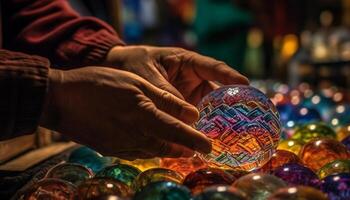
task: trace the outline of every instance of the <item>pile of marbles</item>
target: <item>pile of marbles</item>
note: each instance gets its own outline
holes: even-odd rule
[[[39,199],[140,200],[288,200],[321,200],[325,199],[338,200],[350,199],[350,109],[347,103],[346,93],[336,88],[321,89],[317,94],[306,84],[301,84],[296,90],[279,83],[264,86],[258,87],[261,91],[249,86],[225,86],[207,95],[199,104],[200,118],[194,126],[212,141],[214,151],[207,155],[197,154],[190,158],[159,158],[129,161],[103,156],[88,147],[80,147],[72,152],[67,162],[58,164],[49,170],[43,179],[26,188],[21,195],[21,199]]]

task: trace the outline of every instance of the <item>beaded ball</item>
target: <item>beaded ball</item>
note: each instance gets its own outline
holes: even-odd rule
[[[279,189],[287,186],[287,185],[284,181],[277,177],[272,175],[260,173],[252,173],[247,175],[240,178],[234,182],[233,186],[242,191],[248,196],[248,199],[255,200],[267,199],[267,197]]]
[[[280,189],[278,190],[269,197],[268,200],[328,200],[327,195],[322,192],[321,191],[311,187],[303,186],[298,186],[296,187],[292,186],[294,187],[289,187]]]
[[[83,181],[87,179],[92,178],[94,174],[91,170],[87,168],[82,165],[70,163],[64,163],[57,165],[49,170],[46,175],[46,178],[55,178],[65,180],[74,184],[74,185],[78,185]]]
[[[81,183],[78,187],[78,192],[77,192],[80,199],[88,199],[101,198],[108,195],[115,195],[119,197],[125,198],[131,196],[132,192],[129,186],[117,180],[110,178],[101,178],[95,177],[97,178],[88,179]]]
[[[350,173],[350,160],[335,160],[335,161],[328,163],[321,168],[317,173],[319,177],[321,179],[327,176],[338,173]]]
[[[129,186],[131,187],[135,179],[141,172],[140,170],[132,166],[123,164],[114,164],[116,165],[112,165],[105,168],[98,173],[97,172],[96,177],[109,177],[117,180],[124,183]]]
[[[58,200],[63,200],[61,199],[70,200],[74,200],[78,197],[76,196],[77,190],[77,188],[72,184],[64,180],[47,178],[48,179],[43,179],[40,181],[28,187],[23,193],[20,198],[20,199],[27,200],[34,200],[38,199],[39,200],[43,199]]]
[[[197,129],[203,133],[212,140],[213,149],[210,154],[204,155],[204,159],[207,160],[212,167],[229,168],[236,168],[244,170],[253,170],[265,164],[270,158],[274,152],[280,138],[280,126],[279,115],[274,105],[261,91],[249,86],[232,85],[220,88],[210,93],[202,99],[198,106],[200,113],[200,119],[195,125]]]
[[[193,194],[197,194],[201,192],[206,188],[210,186],[217,185],[231,185],[236,179],[236,178],[227,172],[224,171],[220,169],[210,168],[206,168],[208,169],[201,169],[191,173],[184,178],[183,184],[189,188]]]
[[[199,194],[194,197],[194,200],[247,200],[246,194],[233,187],[229,186],[223,186],[219,185],[221,186],[212,186],[208,188],[206,188],[203,192]]]
[[[311,186],[316,188],[319,187],[320,181],[317,175],[310,169],[299,164],[293,163],[289,163],[291,164],[286,164],[280,167],[275,169],[272,173],[275,176],[280,178],[285,181],[288,185],[294,186],[299,185]]]
[[[140,191],[135,194],[133,200],[190,200],[191,198],[191,194],[189,190],[184,186],[177,184],[173,182],[155,182],[150,184],[145,187]]]
[[[336,174],[325,177],[322,181],[321,190],[327,194],[329,199],[332,200],[346,200],[350,199],[350,174],[348,173],[339,173],[341,174]]]
[[[322,123],[310,123],[303,126],[296,130],[295,134],[291,137],[293,139],[301,141],[301,142],[306,143],[314,139],[327,138],[336,138],[336,134],[334,130],[328,126]]]
[[[263,167],[258,170],[262,172],[269,173],[273,171],[273,170],[285,164],[292,163],[301,163],[301,161],[298,156],[293,153],[289,151],[281,150],[277,150],[272,156],[269,162],[266,163]]]
[[[350,158],[350,154],[345,146],[339,142],[333,139],[321,139],[317,140],[314,140],[304,145],[299,155],[304,165],[305,165],[311,169],[316,172],[322,167],[326,164],[335,160],[342,159],[348,159]]]
[[[133,183],[133,190],[138,191],[149,184],[153,182],[158,182],[163,181],[174,182],[180,184],[181,184],[183,180],[183,176],[177,172],[169,169],[161,168],[152,168],[141,173],[137,176]]]

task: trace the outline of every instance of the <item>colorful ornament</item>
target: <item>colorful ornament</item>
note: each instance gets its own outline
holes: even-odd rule
[[[78,197],[76,197],[77,189],[74,185],[68,182],[63,180],[55,179],[47,178],[49,179],[43,179],[27,188],[21,195],[20,199],[27,200],[39,200],[43,199],[58,200],[63,200],[61,199],[70,200],[74,200]]]
[[[350,174],[348,173],[339,173],[341,174],[336,174],[325,177],[322,182],[321,188],[323,192],[325,192],[330,200],[346,200],[350,199]]]
[[[284,140],[280,142],[277,148],[279,150],[284,150],[289,151],[295,154],[296,155],[298,155],[303,145],[300,141],[291,139],[286,139],[288,140]]]
[[[248,199],[255,200],[259,200],[266,199],[273,193],[279,189],[287,186],[285,182],[282,180],[272,175],[259,173],[252,173],[247,175],[240,178],[234,182],[233,186],[242,191],[248,196]]]
[[[112,163],[112,159],[107,157],[103,157],[102,155],[91,149],[87,147],[83,146],[73,150],[67,162],[80,164],[90,169],[95,173],[101,170]]]
[[[207,163],[196,154],[193,157],[189,158],[162,158],[160,164],[161,167],[164,168],[170,169],[178,172],[185,176],[192,172],[202,168],[206,168],[207,167]]]
[[[131,161],[120,159],[118,159],[118,163],[134,166],[135,167],[142,171],[146,171],[146,170],[154,168],[158,168],[160,165],[160,158],[153,158],[151,159],[138,159]]]
[[[181,184],[183,180],[183,176],[177,172],[169,169],[161,168],[154,168],[147,170],[139,174],[134,181],[133,186],[134,190],[137,191],[141,190],[143,188],[149,184],[153,182],[159,182],[161,181],[166,182],[164,181],[170,182],[174,182],[178,184]]]
[[[117,180],[124,183],[129,186],[131,187],[133,182],[135,179],[141,172],[140,170],[132,166],[123,164],[114,164],[116,165],[109,166],[100,171],[97,175],[96,173],[96,177],[109,177]]]
[[[91,178],[93,179],[88,179],[81,183],[78,187],[78,195],[80,199],[90,199],[101,198],[108,195],[115,195],[123,198],[131,196],[132,192],[129,186],[117,180],[110,178]]]
[[[336,138],[336,134],[333,129],[326,125],[322,123],[309,123],[311,124],[307,124],[299,128],[291,138],[297,140],[302,141],[300,142],[306,143],[314,139],[329,138]]]
[[[344,145],[345,145],[349,152],[350,150],[350,136],[347,137],[340,142]]]
[[[233,86],[225,86],[214,91],[202,99],[198,106],[200,113],[200,119],[196,124],[196,128],[212,140],[213,148],[212,152],[203,158],[208,161],[210,166],[222,168],[234,168],[244,170],[253,170],[265,164],[273,154],[280,138],[280,128],[279,115],[276,108],[268,98],[261,92],[253,87],[247,86],[231,85]]]
[[[185,187],[181,185],[177,184],[173,182],[155,182],[150,184],[145,187],[140,191],[136,193],[133,199],[134,200],[189,200],[191,199],[191,195],[189,190]]]
[[[317,172],[319,177],[320,178],[322,179],[327,176],[338,173],[350,173],[350,160],[335,160],[335,161],[328,163],[325,165]]]
[[[339,142],[333,139],[320,139],[318,140],[314,140],[304,145],[299,155],[304,165],[305,165],[310,168],[314,171],[316,172],[317,171],[326,164],[335,160],[342,159],[348,159],[350,158],[350,154],[345,146]]]
[[[350,136],[350,124],[347,125],[341,128],[337,131],[337,137],[338,141],[342,141],[343,140],[347,137]]]
[[[83,181],[87,179],[92,178],[94,174],[91,170],[87,168],[82,165],[70,163],[63,163],[58,165],[57,165],[52,168],[47,172],[46,177],[47,178],[55,178],[64,180],[69,182],[75,185],[78,185]]]
[[[321,191],[311,187],[303,186],[299,186],[295,187],[289,187],[280,189],[271,195],[268,199],[269,200],[328,200],[327,195],[322,192]]]
[[[276,169],[277,168],[285,164],[292,163],[301,163],[301,161],[298,156],[293,153],[289,151],[281,150],[276,150],[276,151],[272,156],[269,162],[266,163],[263,167],[259,169],[260,172],[269,173]]]
[[[289,163],[291,164],[286,164],[276,169],[271,173],[285,181],[288,185],[295,186],[300,185],[311,186],[317,188],[319,187],[320,181],[317,175],[310,169],[299,164],[293,163]]]
[[[203,192],[194,197],[194,200],[247,200],[246,195],[242,192],[235,188],[230,186],[211,186],[203,191]]]
[[[184,178],[183,184],[189,188],[193,194],[197,194],[201,192],[206,188],[213,185],[231,185],[236,179],[235,177],[228,173],[220,169],[211,168],[207,168],[205,169],[201,169],[191,173]]]

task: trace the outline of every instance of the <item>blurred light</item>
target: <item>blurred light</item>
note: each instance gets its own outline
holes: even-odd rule
[[[296,96],[300,96],[300,92],[297,90],[293,90],[290,92],[290,96],[294,96],[292,97]]]
[[[107,183],[106,186],[108,188],[113,188],[113,184],[109,183]]]
[[[295,187],[291,187],[293,188],[289,188],[288,191],[289,194],[293,194],[297,192],[297,188]]]
[[[288,59],[295,54],[295,53],[298,49],[298,39],[296,35],[292,34],[287,34],[283,39],[282,49],[281,52],[282,56],[286,59]]]
[[[261,177],[260,175],[256,175],[255,176],[254,175],[252,179],[254,180],[258,180],[262,178]]]
[[[340,114],[343,113],[344,113],[345,109],[345,106],[341,105],[340,105],[336,107],[336,112]]]
[[[287,126],[291,128],[292,127],[296,124],[295,123],[294,121],[288,121],[287,124]]]
[[[333,126],[337,126],[339,124],[339,120],[337,118],[333,118],[331,121],[331,123]]]
[[[308,114],[308,109],[306,108],[301,108],[299,112],[300,114],[304,116],[304,115]]]
[[[257,48],[261,46],[263,42],[263,33],[260,29],[256,28],[252,28],[248,34],[247,40],[248,44],[249,47],[253,48]]]
[[[295,145],[295,142],[293,141],[288,141],[288,146],[291,147]]]
[[[323,26],[330,26],[332,24],[333,20],[333,15],[330,11],[326,10],[327,11],[323,11],[320,16],[320,21]]]
[[[311,130],[315,130],[316,129],[316,125],[314,124],[313,124],[309,126],[310,131]]]
[[[336,102],[339,102],[343,100],[343,94],[339,92],[338,92],[333,96],[333,100]]]
[[[311,97],[313,95],[313,91],[310,89],[306,89],[304,93],[304,97],[307,98]]]
[[[300,102],[300,98],[297,96],[293,96],[291,100],[291,103],[294,105],[298,105]]]
[[[320,96],[316,95],[314,96],[313,96],[311,100],[313,104],[317,104],[320,103],[321,99]]]
[[[316,141],[315,145],[316,143],[316,147],[317,146],[321,145],[322,141],[323,140],[319,140],[317,141]]]
[[[333,179],[333,181],[337,181],[341,179],[340,178],[339,176],[335,176]]]

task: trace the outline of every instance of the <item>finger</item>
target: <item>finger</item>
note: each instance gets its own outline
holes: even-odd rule
[[[174,51],[172,55],[168,56],[163,60],[169,65],[176,65],[180,66],[193,68],[194,72],[200,77],[204,80],[217,81],[225,85],[230,84],[250,84],[247,78],[238,72],[227,65],[223,62],[214,59],[206,56],[201,55],[196,53],[183,50],[181,51]]]
[[[143,149],[147,151],[147,152],[155,157],[168,157],[172,158],[185,157],[192,157],[195,153],[194,151],[184,146],[162,140],[159,140],[155,138],[151,138],[150,140],[151,140]]]
[[[126,160],[131,161],[138,159],[147,159],[154,158],[155,156],[151,154],[143,152],[144,151],[129,151],[127,152],[122,152],[117,154],[116,157],[118,157],[118,158]]]
[[[149,83],[145,83],[145,87],[144,91],[146,96],[150,98],[157,108],[186,123],[191,124],[197,121],[199,117],[199,114],[197,108],[192,105],[170,93],[164,90],[160,89]]]
[[[198,151],[205,153],[209,153],[211,150],[211,144],[205,135],[194,129],[190,126],[182,122],[168,114],[156,108],[152,102],[148,102],[144,105],[144,119],[139,119],[145,122],[141,125],[145,126],[143,130],[145,130],[144,134],[147,136],[154,137],[158,139],[184,146],[193,150]]]

